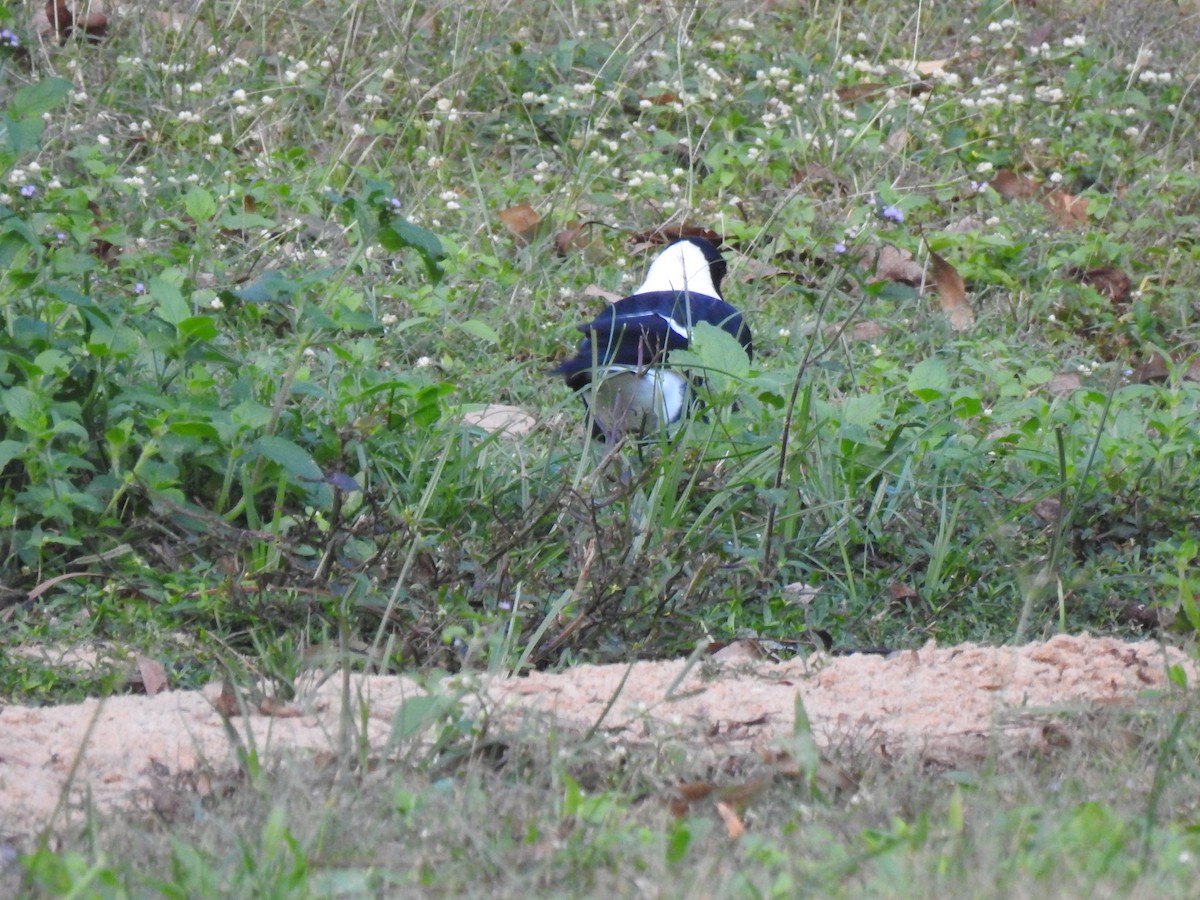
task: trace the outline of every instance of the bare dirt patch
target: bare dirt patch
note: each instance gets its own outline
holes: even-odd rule
[[[887,656],[812,657],[776,663],[734,658],[579,667],[560,673],[505,679],[454,679],[441,688],[491,716],[490,734],[527,728],[530,722],[552,720],[561,735],[593,729],[611,742],[629,744],[676,740],[725,755],[749,754],[791,734],[799,695],[819,742],[828,749],[851,744],[887,758],[915,755],[934,766],[969,766],[986,756],[1034,749],[1049,739],[1046,724],[1103,707],[1145,701],[1146,693],[1166,688],[1166,667],[1178,664],[1194,681],[1197,667],[1183,652],[1151,642],[1129,643],[1107,638],[1060,636],[1048,641],[1012,648],[929,645]],[[166,786],[175,797],[183,787],[202,796],[212,790],[213,775],[233,770],[237,742],[264,753],[308,761],[336,749],[342,705],[341,679],[331,678],[273,716],[254,710],[222,719],[219,684],[197,692],[171,691],[153,697],[123,696],[49,708],[0,707],[0,822],[11,837],[33,835],[47,823],[82,749],[68,796],[67,817],[79,817],[89,799],[96,809],[152,813]],[[426,691],[409,678],[370,676],[353,680],[353,694],[368,703],[367,737],[373,750],[383,752],[402,704]]]

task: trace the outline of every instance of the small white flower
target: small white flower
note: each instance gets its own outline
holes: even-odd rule
[[[207,143],[212,146],[219,146],[223,144],[223,136],[220,132],[210,135],[207,139]]]
[[[1049,175],[1049,181],[1054,184],[1060,184],[1063,180],[1063,176],[1061,172],[1055,171]]]
[[[417,359],[416,364],[416,368],[427,368],[434,365],[434,360],[427,356],[422,356]]]
[[[224,305],[219,297],[213,297],[209,303],[209,307],[214,310],[218,311],[224,309]]]

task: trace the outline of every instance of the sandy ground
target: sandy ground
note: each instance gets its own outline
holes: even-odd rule
[[[596,729],[608,742],[630,744],[680,740],[727,755],[752,754],[778,743],[793,731],[797,698],[801,699],[818,742],[832,753],[849,746],[888,758],[916,755],[933,766],[969,766],[990,754],[1022,752],[1046,740],[1046,723],[1108,705],[1146,702],[1146,692],[1164,688],[1166,665],[1179,663],[1194,682],[1197,667],[1182,653],[1151,642],[1129,643],[1103,638],[1064,636],[1016,648],[929,645],[889,656],[812,657],[776,663],[755,659],[738,644],[696,664],[678,661],[579,667],[565,672],[517,678],[456,678],[439,688],[439,693],[459,696],[478,715],[488,715],[490,736],[553,720],[560,734]],[[198,692],[166,691],[155,696],[122,696],[50,708],[0,707],[0,837],[19,840],[33,835],[49,822],[67,782],[70,786],[54,827],[81,815],[89,796],[96,809],[154,811],[164,795],[211,792],[213,779],[233,770],[236,742],[311,764],[314,755],[336,750],[343,682],[334,678],[303,691],[294,703],[269,715],[257,710],[222,718],[219,684]],[[422,701],[400,710],[407,700],[426,696],[415,681],[401,677],[354,677],[351,693],[369,702],[368,737],[374,752],[385,753],[392,730],[403,731]]]

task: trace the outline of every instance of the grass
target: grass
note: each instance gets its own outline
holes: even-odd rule
[[[7,119],[0,147],[0,583],[0,697],[40,704],[122,689],[112,669],[76,670],[13,651],[17,646],[92,647],[115,661],[136,650],[162,661],[182,688],[223,676],[267,678],[284,694],[310,660],[364,660],[385,671],[543,666],[688,654],[704,635],[790,637],[818,628],[839,648],[1021,640],[1062,630],[1143,634],[1148,615],[1188,641],[1196,628],[1195,345],[1195,12],[1151,3],[1132,22],[1120,5],[1094,1],[1049,11],[980,1],[945,10],[870,3],[788,8],[529,4],[497,9],[279,3],[209,3],[193,18],[126,4],[104,41],[39,41],[14,9],[0,14],[19,46],[0,46]],[[429,891],[593,889],[680,877],[680,861],[707,860],[719,892],[831,891],[939,890],[995,865],[1001,894],[1087,881],[1136,894],[1152,874],[1175,886],[1190,813],[1176,806],[1140,825],[1151,791],[1112,799],[1125,757],[1082,766],[1078,799],[1043,798],[1046,770],[998,772],[882,816],[897,791],[921,791],[921,773],[884,773],[865,806],[806,802],[785,790],[763,837],[733,849],[714,825],[667,823],[642,800],[656,761],[632,764],[591,798],[567,802],[577,747],[536,777],[471,767],[371,809],[413,853],[389,869],[383,847],[337,872],[371,890],[428,870]],[[716,370],[709,415],[646,447],[592,446],[577,401],[546,374],[599,304],[584,288],[629,289],[645,265],[634,235],[684,222],[718,230],[733,250],[728,298],[746,312],[757,341],[754,365],[700,340],[698,363]],[[147,879],[87,841],[33,860],[41,885],[183,886],[281,883],[332,894],[324,860],[333,821],[254,783],[233,845],[199,831],[144,851]],[[956,331],[902,258],[935,250],[965,278],[975,324]],[[519,812],[547,794],[560,799],[546,821],[467,839],[446,809],[480,810],[494,796]],[[517,440],[463,425],[463,412],[497,401],[532,411],[540,424]],[[540,221],[516,233],[500,213],[528,203]],[[439,827],[412,839],[409,802]],[[1150,742],[1171,760],[1190,732]],[[333,807],[361,796],[341,781],[329,789]],[[804,608],[787,599],[798,582],[818,589]],[[563,253],[555,237],[585,223]]]

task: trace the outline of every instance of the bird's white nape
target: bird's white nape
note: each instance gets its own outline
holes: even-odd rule
[[[710,262],[698,245],[689,241],[680,241],[669,246],[653,260],[642,285],[633,293],[638,294],[657,292],[683,291],[715,297],[720,297],[711,275]]]

